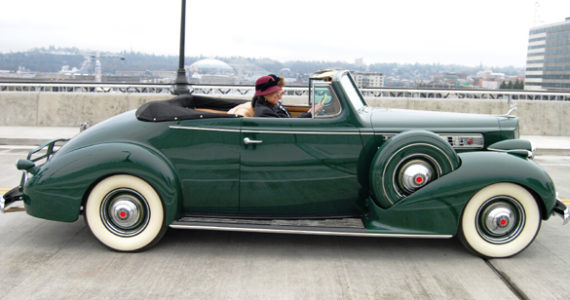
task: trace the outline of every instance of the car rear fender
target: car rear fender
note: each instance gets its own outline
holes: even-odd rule
[[[64,221],[72,221],[76,219],[80,208],[85,202],[91,190],[97,183],[111,175],[124,174],[136,176],[146,181],[154,187],[163,201],[165,213],[165,220],[168,224],[179,216],[180,210],[180,185],[173,167],[167,159],[159,152],[146,146],[129,142],[114,142],[94,145],[67,152],[57,156],[41,167],[40,171],[29,180],[24,191],[25,196],[27,194],[31,204],[28,210],[32,215],[43,218]],[[58,201],[36,199],[42,191],[58,189]]]

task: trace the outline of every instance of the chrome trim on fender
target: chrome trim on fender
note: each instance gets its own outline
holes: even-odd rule
[[[443,139],[447,142],[455,149],[463,149],[467,150],[480,149],[484,149],[484,136],[479,133],[448,133],[434,132],[437,134]],[[379,135],[384,136],[386,140],[402,132],[362,132],[361,135]],[[472,144],[468,144],[470,139],[471,139]]]
[[[453,148],[458,149],[480,149],[484,148],[484,136],[479,133],[438,133],[441,137],[449,143]]]

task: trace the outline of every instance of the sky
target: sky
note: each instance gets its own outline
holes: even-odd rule
[[[525,67],[529,28],[563,21],[570,16],[570,0],[389,0],[296,0],[274,1],[246,0],[187,0],[186,31],[186,56],[221,56],[264,57],[281,61],[298,60],[341,61],[352,62],[360,58],[366,63],[399,63],[446,64]],[[6,53],[45,47],[76,47],[89,50],[111,52],[131,51],[160,55],[178,55],[181,0],[82,0],[0,0],[0,53]]]

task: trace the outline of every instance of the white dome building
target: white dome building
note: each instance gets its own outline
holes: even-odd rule
[[[216,59],[212,59],[208,58],[209,59],[203,59],[195,62],[188,67],[188,70],[193,73],[197,73],[203,75],[207,74],[208,75],[234,75],[234,70],[231,66],[224,62]]]

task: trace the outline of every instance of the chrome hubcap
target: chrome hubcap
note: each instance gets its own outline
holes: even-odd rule
[[[492,243],[498,244],[502,244],[510,242],[518,236],[524,227],[525,221],[525,216],[523,208],[518,201],[510,197],[504,196],[500,196],[488,200],[480,209],[477,216],[477,229],[481,237]]]
[[[101,218],[106,228],[118,236],[126,237],[133,236],[141,232],[147,226],[149,219],[149,210],[148,205],[144,197],[135,191],[130,189],[117,189],[108,194],[103,200],[100,212]]]
[[[399,179],[399,184],[403,189],[407,193],[412,193],[424,186],[431,181],[433,176],[434,172],[433,168],[426,162],[422,160],[412,160],[404,165],[401,169],[398,179]]]
[[[112,222],[116,224],[122,228],[128,229],[136,225],[140,219],[141,208],[139,203],[128,197],[123,197],[125,198],[120,198],[113,202],[112,206],[110,208],[110,215]]]
[[[502,204],[500,204],[495,207],[489,209],[490,211],[486,213],[485,221],[485,225],[488,230],[493,234],[498,235],[503,235],[511,230],[516,222],[516,218],[512,210]]]

